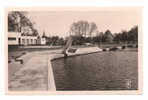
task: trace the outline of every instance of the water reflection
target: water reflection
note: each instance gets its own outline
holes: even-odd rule
[[[138,79],[137,62],[137,52],[125,52],[127,53],[121,52],[118,52],[114,53],[97,53],[80,56],[76,56],[72,57],[64,58],[52,61],[52,64],[55,81],[57,90],[120,90],[137,89],[138,85],[137,84]],[[130,59],[129,57],[123,57],[126,56],[129,55],[130,55]],[[127,65],[127,61],[128,59],[128,63]]]

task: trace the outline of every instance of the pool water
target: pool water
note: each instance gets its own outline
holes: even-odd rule
[[[137,90],[138,88],[138,52],[134,51],[118,51],[114,52],[101,52],[90,54],[83,55],[70,57],[66,58],[57,59],[52,61],[52,65],[54,76],[56,88],[56,90],[61,91],[65,90],[63,91],[69,90],[74,91],[99,90]]]

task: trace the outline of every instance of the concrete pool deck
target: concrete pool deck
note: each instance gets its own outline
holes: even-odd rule
[[[47,67],[48,63],[48,55],[38,52],[33,52],[35,53],[29,53],[20,58],[24,60],[24,64],[20,64],[20,65],[17,71],[13,73],[12,72],[11,79],[9,79],[9,90],[16,91],[27,91],[34,90],[32,91],[37,90],[44,91],[48,90],[48,65]],[[15,65],[13,62],[13,65],[8,65],[10,69],[11,72],[11,67],[16,67],[14,66],[19,65],[15,63]]]
[[[55,85],[53,72],[51,64],[51,60],[58,59],[58,58],[62,58],[65,56],[60,52],[63,50],[49,50],[47,51],[38,51],[26,53],[26,54],[18,58],[23,60],[23,64],[19,64],[19,63],[14,61],[9,64],[8,67],[10,73],[9,74],[8,83],[9,87],[8,87],[10,91],[28,91],[32,90],[47,91],[56,91],[56,87]],[[72,56],[84,54],[92,53],[101,51],[102,50],[97,47],[91,47],[87,48],[81,48],[76,51],[76,53],[69,53],[68,57],[69,56]],[[17,70],[14,70],[12,73],[11,70],[16,67],[17,67]]]

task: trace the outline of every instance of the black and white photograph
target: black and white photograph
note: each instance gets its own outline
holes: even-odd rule
[[[10,8],[6,12],[6,39],[7,57],[6,76],[7,88],[6,86],[8,92],[12,92],[40,91],[41,94],[44,94],[41,92],[58,92],[62,91],[63,93],[68,91],[71,92],[79,92],[88,91],[88,93],[95,91],[99,93],[99,91],[107,92],[116,92],[120,91],[121,93],[126,91],[131,92],[137,92],[141,90],[141,49],[142,45],[141,40],[141,35],[142,9],[137,7],[124,7],[122,8],[118,7],[112,8],[108,7],[104,8],[99,7],[93,8],[89,7],[85,8],[60,8],[55,9],[47,8],[39,8],[21,9],[17,8],[17,9]]]

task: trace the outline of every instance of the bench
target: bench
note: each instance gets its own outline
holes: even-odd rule
[[[15,58],[16,63],[17,62],[20,62],[20,64],[23,64],[23,59],[21,58]]]

